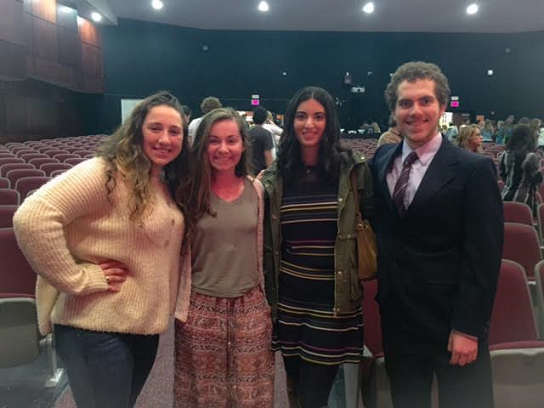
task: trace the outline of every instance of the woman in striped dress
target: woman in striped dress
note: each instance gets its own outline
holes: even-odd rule
[[[362,288],[357,278],[357,262],[355,224],[356,210],[350,187],[350,173],[355,172],[363,214],[368,217],[372,210],[372,190],[370,174],[364,158],[339,145],[340,131],[339,122],[332,97],[323,88],[307,87],[297,92],[291,101],[285,116],[286,125],[277,162],[264,172],[262,179],[265,189],[265,273],[268,299],[271,306],[274,322],[273,348],[282,352],[286,369],[288,390],[291,407],[314,408],[326,406],[329,393],[340,364],[360,362],[364,349],[362,306]]]

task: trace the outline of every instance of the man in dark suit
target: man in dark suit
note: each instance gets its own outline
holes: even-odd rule
[[[430,408],[430,392],[434,374],[438,378],[440,408],[493,407],[492,381],[487,337],[489,323],[499,272],[503,241],[503,225],[502,204],[498,189],[495,167],[490,159],[455,147],[438,132],[438,123],[446,108],[450,92],[447,79],[435,64],[412,62],[400,66],[392,77],[385,94],[393,116],[404,139],[402,143],[385,145],[378,149],[372,163],[376,203],[376,227],[379,245],[378,272],[379,288],[377,298],[380,305],[386,366],[395,408]]]

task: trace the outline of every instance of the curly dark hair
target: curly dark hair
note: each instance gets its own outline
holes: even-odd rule
[[[398,96],[398,87],[404,80],[412,83],[418,80],[426,79],[434,81],[435,85],[435,95],[438,101],[441,106],[446,106],[448,102],[450,94],[450,90],[447,78],[436,64],[418,61],[416,62],[409,62],[402,65],[396,70],[387,86],[384,94],[387,105],[392,112],[395,110]]]
[[[304,166],[301,157],[301,148],[295,132],[294,121],[299,105],[308,100],[313,99],[320,103],[325,109],[326,125],[323,137],[320,141],[317,168],[319,176],[325,181],[338,180],[341,161],[340,153],[349,150],[340,146],[340,125],[337,111],[333,98],[324,88],[309,86],[298,90],[290,101],[285,114],[285,129],[281,138],[277,163],[278,168],[284,180],[288,184],[293,182]]]

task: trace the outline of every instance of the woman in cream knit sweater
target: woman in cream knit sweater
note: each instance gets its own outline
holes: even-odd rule
[[[106,142],[96,158],[83,162],[51,181],[25,200],[14,217],[14,227],[20,247],[38,276],[36,295],[40,330],[44,335],[54,329],[57,350],[66,367],[73,394],[78,407],[122,408],[133,406],[153,365],[158,345],[158,335],[165,331],[176,303],[179,274],[178,262],[184,231],[184,218],[179,208],[183,203],[172,198],[186,174],[188,152],[181,106],[175,97],[165,91],[142,100],[125,122]]]

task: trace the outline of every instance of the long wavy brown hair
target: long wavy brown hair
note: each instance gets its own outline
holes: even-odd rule
[[[212,126],[218,122],[228,120],[235,122],[239,129],[243,145],[245,149],[241,156],[240,160],[235,168],[235,175],[238,177],[245,177],[249,172],[249,158],[250,156],[247,127],[241,116],[233,108],[219,108],[210,112],[205,115],[200,123],[195,136],[195,140],[191,150],[190,159],[190,166],[189,177],[187,183],[181,184],[175,196],[185,197],[186,201],[186,228],[188,232],[190,240],[196,230],[196,222],[206,214],[216,216],[210,206],[210,199],[211,183],[213,179],[213,172],[208,159],[208,150],[209,138]]]
[[[115,176],[120,173],[131,191],[130,199],[128,205],[131,213],[130,220],[134,222],[140,221],[146,212],[151,211],[153,198],[151,190],[151,179],[150,172],[152,164],[143,150],[143,134],[142,129],[145,119],[152,108],[159,106],[167,106],[179,111],[183,127],[183,137],[181,153],[171,162],[163,168],[163,177],[171,194],[182,211],[185,212],[186,202],[174,194],[180,186],[186,184],[188,175],[189,163],[189,148],[187,138],[187,125],[184,121],[183,110],[177,98],[165,90],[148,97],[139,103],[119,128],[109,137],[105,141],[98,151],[97,156],[103,158],[107,164],[107,176],[106,187],[109,196],[116,185]]]

